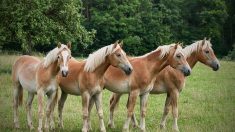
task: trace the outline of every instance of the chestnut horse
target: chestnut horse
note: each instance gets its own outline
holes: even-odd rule
[[[167,95],[165,103],[164,113],[161,122],[160,126],[161,128],[165,128],[166,119],[168,112],[169,114],[170,107],[172,107],[172,112],[174,120],[173,123],[173,129],[177,131],[179,131],[177,122],[178,116],[178,102],[179,94],[182,90],[185,84],[185,76],[180,72],[168,66],[159,73],[156,78],[153,89],[151,90],[150,94],[158,94],[167,93]],[[204,39],[196,42],[184,48],[183,51],[187,58],[187,62],[188,62],[191,68],[193,68],[198,61],[206,65],[211,67],[214,71],[218,70],[220,66],[219,62],[214,53],[212,48],[210,47],[212,46],[209,40]],[[121,95],[122,94],[113,93],[113,94],[110,100],[110,116],[113,117],[114,110],[120,99]],[[133,123],[136,127],[137,123],[137,122],[134,115],[133,116]]]
[[[142,56],[129,59],[133,67],[133,71],[131,75],[127,76],[118,69],[114,67],[110,66],[106,72],[104,77],[105,79],[105,88],[113,92],[118,93],[129,93],[130,97],[128,103],[128,111],[127,118],[124,125],[123,130],[125,131],[129,131],[129,125],[133,112],[137,97],[140,96],[141,118],[141,130],[145,132],[145,122],[146,106],[147,100],[149,93],[153,87],[154,82],[155,80],[155,76],[164,68],[169,65],[174,68],[179,70],[186,75],[190,74],[191,70],[185,58],[180,45],[176,44],[169,45],[161,46],[155,50]],[[113,123],[109,121],[109,126],[113,127]],[[91,103],[89,110],[91,110],[93,105]]]
[[[64,77],[66,77],[68,73],[68,61],[71,57],[71,53],[70,48],[72,44],[68,43],[67,46],[59,43],[58,46],[49,52],[43,61],[35,57],[26,55],[19,57],[14,64],[12,68],[12,77],[14,88],[14,102],[13,106],[14,110],[14,123],[16,128],[19,128],[18,113],[18,106],[22,104],[23,98],[23,88],[28,92],[28,97],[26,106],[27,112],[27,116],[28,126],[31,130],[34,128],[32,124],[32,113],[31,111],[32,103],[35,94],[38,94],[38,106],[39,122],[38,131],[42,131],[43,109],[43,100],[45,93],[48,97],[46,112],[46,116],[45,127],[47,130],[49,127],[49,123],[51,123],[51,127],[54,127],[54,123],[52,118],[50,119],[52,109],[53,109],[55,104],[57,93],[57,85],[56,76],[60,70]]]
[[[88,116],[90,113],[88,110],[88,105],[89,107],[90,100],[94,100],[96,105],[97,112],[99,117],[100,129],[102,132],[106,131],[104,124],[103,118],[102,99],[102,91],[104,86],[103,77],[105,72],[108,68],[111,65],[120,69],[125,72],[126,75],[129,75],[132,71],[132,67],[127,58],[125,53],[122,49],[117,41],[113,44],[104,47],[89,55],[89,57],[84,61],[80,62],[73,59],[69,62],[70,73],[67,78],[63,78],[60,74],[58,77],[59,85],[62,91],[58,106],[59,116],[59,123],[60,127],[63,127],[62,117],[62,113],[63,107],[67,97],[67,94],[77,95],[81,95],[82,99],[83,119],[83,126],[82,131],[85,132],[89,131],[88,120]]]

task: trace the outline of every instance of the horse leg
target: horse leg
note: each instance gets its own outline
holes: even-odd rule
[[[56,92],[55,90],[51,96],[52,100],[52,101],[50,105],[50,110],[51,108],[50,113],[50,127],[53,131],[55,129],[54,116],[54,110],[56,103],[57,105],[58,94],[58,90],[56,90]]]
[[[37,88],[38,90],[37,89],[38,101],[38,114],[39,122],[38,131],[41,132],[42,132],[42,128],[43,118],[44,111],[43,110],[44,105],[43,107],[44,92],[43,88]]]
[[[63,113],[64,104],[67,98],[67,96],[68,94],[62,91],[61,94],[61,95],[60,99],[58,103],[58,107],[59,121],[59,126],[60,128],[64,128],[63,123],[63,118],[62,111]]]
[[[32,124],[32,102],[34,98],[34,94],[29,92],[28,91],[27,105],[26,103],[27,116],[28,126],[30,129],[30,130],[34,129],[33,125]]]
[[[53,113],[54,107],[55,102],[54,102],[57,95],[55,94],[57,94],[55,90],[54,92],[53,92],[49,94],[47,94],[48,97],[46,109],[46,113],[45,124],[44,128],[47,130],[49,130],[49,124],[51,127],[51,129],[55,129],[54,128]]]
[[[14,83],[14,88],[13,93],[14,99],[13,97],[13,102],[14,116],[14,124],[15,128],[19,128],[19,124],[18,113],[18,106],[20,105],[20,101],[23,101],[21,100],[20,99],[20,95],[21,93],[19,92],[22,92],[22,88],[20,84],[18,83]]]
[[[94,97],[91,97],[89,104],[88,111],[88,128],[90,132],[92,130],[90,117],[91,111],[94,105]]]
[[[128,111],[127,118],[123,127],[123,131],[129,131],[129,125],[131,120],[132,114],[133,116],[133,111],[135,106],[136,100],[139,94],[139,91],[137,90],[133,90],[135,91],[131,91],[130,93],[128,107]]]
[[[177,108],[178,104],[179,92],[178,91],[174,91],[172,95],[172,99],[171,104],[172,102],[172,108],[173,122],[173,129],[178,132],[179,130],[177,122],[178,118],[178,106]]]
[[[96,107],[99,117],[100,127],[100,131],[102,132],[106,132],[106,130],[103,119],[103,115],[102,102],[102,92],[99,93],[95,95],[94,95]]]
[[[82,96],[82,100],[83,114],[83,125],[82,132],[88,132],[88,107],[90,99],[90,96],[88,92],[83,92],[81,96]]]
[[[114,111],[120,99],[121,95],[122,94],[113,93],[111,98],[110,99],[110,109],[109,107],[110,112],[108,126],[110,128],[115,128],[113,117]]]
[[[145,120],[146,112],[147,102],[149,94],[150,93],[146,93],[140,96],[140,109],[141,113],[140,124],[140,128],[142,132],[143,132],[147,131],[145,129]]]
[[[167,96],[165,102],[164,112],[161,120],[160,127],[161,129],[165,129],[166,125],[165,126],[166,122],[167,116],[169,112],[171,104],[171,98],[170,94],[167,93]]]
[[[133,111],[133,114],[131,118],[132,124],[132,125],[134,128],[138,127],[138,123],[136,119],[135,113]],[[128,100],[126,106],[128,109],[129,98],[129,94],[128,96]]]

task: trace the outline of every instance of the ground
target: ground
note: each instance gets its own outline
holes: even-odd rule
[[[221,131],[226,132],[235,131],[235,62],[221,61],[221,67],[219,71],[215,72],[205,65],[198,63],[194,69],[191,76],[187,77],[186,85],[180,94],[179,107],[179,118],[178,123],[180,131],[192,132],[194,131],[198,132]],[[28,131],[26,120],[26,116],[25,101],[28,94],[24,91],[24,105],[19,110],[20,124],[21,128],[17,130],[13,128],[13,111],[12,104],[13,100],[12,95],[13,95],[12,91],[13,89],[11,79],[11,68],[12,64],[17,57],[18,56],[6,55],[0,55],[0,131]],[[64,115],[64,131],[80,131],[82,127],[82,115],[81,98],[78,96],[69,96],[65,104]],[[166,94],[160,95],[150,95],[148,102],[146,125],[147,132],[152,132],[161,131],[159,126],[161,117],[163,112],[163,108]],[[114,129],[107,128],[109,109],[109,100],[111,92],[104,90],[103,95],[103,101],[104,119],[107,131],[114,132],[119,132],[122,130],[122,126],[126,117],[126,110],[125,105],[127,100],[127,96],[123,96],[117,109],[114,116],[116,128]],[[92,122],[93,131],[99,131],[98,116],[96,113],[95,109],[93,109],[91,118]],[[38,124],[37,105],[37,98],[35,98],[33,104],[33,124],[36,129]],[[167,122],[167,130],[172,132],[172,116],[170,112]],[[139,101],[136,106],[135,111],[138,121],[139,119]],[[56,126],[58,123],[57,108],[56,109],[55,116]],[[139,129],[130,127],[131,131],[139,131]],[[58,127],[55,128],[58,132]]]

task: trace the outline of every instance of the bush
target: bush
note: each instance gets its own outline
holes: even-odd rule
[[[231,51],[230,50],[227,56],[223,58],[226,60],[231,60],[235,61],[235,45],[234,43],[233,48]]]

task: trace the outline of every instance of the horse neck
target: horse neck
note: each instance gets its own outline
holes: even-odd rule
[[[147,63],[146,65],[148,66],[148,70],[149,72],[153,77],[167,66],[168,66],[167,60],[168,56],[169,55],[167,55],[160,59],[158,59],[159,54],[160,56],[161,51],[159,50],[155,52],[152,52],[154,53],[148,55],[146,58],[147,59],[146,63]]]
[[[50,74],[51,79],[52,78],[56,76],[58,73],[60,69],[58,65],[58,60],[56,60],[56,61],[50,64],[47,69],[47,70],[51,71],[49,72]]]
[[[110,63],[108,59],[107,60],[107,56],[105,60],[105,61],[97,67],[94,71],[95,75],[99,78],[102,78],[104,75],[106,71],[110,65]]]
[[[187,61],[189,65],[191,68],[192,69],[196,64],[198,60],[198,57],[196,51],[195,51],[191,53],[190,56],[187,57]]]

